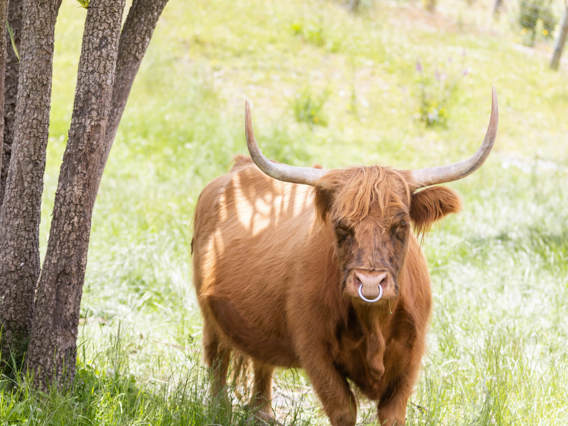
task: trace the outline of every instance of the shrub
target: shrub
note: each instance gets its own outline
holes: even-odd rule
[[[551,38],[557,23],[557,19],[553,13],[550,0],[520,0],[519,7],[519,14],[518,21],[523,33],[526,37],[524,43],[530,46],[534,46],[537,34],[540,33],[546,38]]]
[[[324,113],[323,109],[329,95],[329,91],[327,89],[318,94],[314,94],[309,88],[305,88],[293,99],[293,108],[295,117],[298,122],[305,122],[311,125],[327,126],[327,119]]]
[[[331,37],[331,32],[326,30],[324,24],[321,19],[316,21],[300,20],[294,22],[290,25],[290,29],[293,35],[301,38],[305,42],[314,46],[322,48],[334,53],[339,51],[341,47],[341,43],[339,39]]]
[[[446,71],[441,71],[437,69],[432,73],[425,72],[419,60],[416,65],[416,70],[418,74],[416,81],[416,94],[419,100],[419,118],[427,127],[440,126],[446,126],[449,115],[449,109],[458,89],[460,81],[468,74],[467,68],[453,69],[449,67]]]

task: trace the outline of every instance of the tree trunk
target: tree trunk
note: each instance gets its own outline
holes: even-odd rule
[[[6,63],[6,47],[5,43],[0,43],[0,117],[4,118],[4,79]],[[8,0],[0,0],[0,34],[6,34],[6,24],[8,16]],[[4,120],[0,118],[0,176],[2,175],[3,163],[3,152]],[[2,203],[2,197],[0,194],[0,210]]]
[[[113,143],[134,80],[151,39],[153,32],[161,14],[169,0],[134,0],[121,33],[116,71],[116,78],[113,91],[112,108],[106,134],[107,155]]]
[[[492,12],[494,20],[495,19],[497,19],[499,17],[503,3],[503,0],[494,0],[493,8],[493,12]]]
[[[349,8],[351,12],[356,12],[360,4],[360,0],[350,0]]]
[[[11,155],[11,149],[13,138],[18,83],[19,65],[19,60],[15,52],[9,35],[5,31],[6,37],[6,61],[4,81],[4,113],[3,148],[0,152],[0,156],[4,158],[2,161],[3,165],[0,171],[0,208],[1,210]],[[8,6],[8,24],[12,31],[16,48],[20,49],[20,44],[22,25],[22,0],[10,0]]]
[[[559,33],[558,38],[556,42],[553,54],[550,65],[551,69],[556,70],[558,69],[563,51],[564,46],[565,46],[568,33],[568,5],[566,5],[563,19],[561,29]]]
[[[21,364],[29,335],[35,285],[38,279],[40,267],[39,248],[39,227],[42,190],[49,122],[55,20],[61,0],[24,0],[23,27],[20,52],[21,58],[12,151],[2,209],[0,213],[0,322],[3,328],[2,352],[5,356],[10,349],[17,364]]]
[[[79,319],[80,303],[86,265],[92,212],[104,165],[106,132],[111,104],[121,23],[125,0],[91,0],[88,9],[78,73],[73,114],[59,179],[48,246],[38,286],[30,344],[28,350],[27,367],[33,372],[36,385],[44,389],[54,382],[61,384],[70,383],[74,377],[76,357],[76,343]]]

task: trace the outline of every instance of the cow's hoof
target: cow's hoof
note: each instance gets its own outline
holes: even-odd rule
[[[250,416],[247,420],[247,424],[251,424],[257,426],[285,426],[279,422],[270,414],[262,412],[258,412],[250,415]]]

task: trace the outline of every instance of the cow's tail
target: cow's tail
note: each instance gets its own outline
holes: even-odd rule
[[[240,399],[245,399],[250,395],[251,389],[251,379],[252,365],[252,359],[238,350],[233,350],[231,355],[230,376],[231,386],[234,390],[236,396]]]

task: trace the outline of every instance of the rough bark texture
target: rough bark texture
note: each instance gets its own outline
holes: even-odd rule
[[[565,46],[568,33],[568,5],[566,5],[562,23],[561,29],[558,36],[551,61],[550,66],[553,70],[557,70],[559,66],[564,46]]]
[[[4,79],[6,60],[6,46],[4,43],[0,43],[0,117],[4,117]],[[0,34],[6,34],[6,26],[8,10],[8,0],[0,0]],[[0,119],[0,154],[3,152],[4,121],[5,120]],[[0,155],[0,176],[2,175],[3,163],[3,156]],[[2,198],[0,194],[0,210],[2,203]]]
[[[61,0],[24,0],[23,28],[21,42],[18,93],[12,152],[0,218],[0,321],[3,327],[3,342],[2,347],[4,354],[10,349],[18,363],[22,360],[29,335],[34,292],[40,269],[39,248],[39,232],[41,200],[49,122],[54,31],[56,17]]]
[[[1,208],[8,172],[11,155],[11,149],[13,138],[17,95],[19,66],[19,61],[13,49],[9,34],[6,33],[6,62],[4,84],[4,111],[3,148],[0,153],[3,158],[3,166],[0,172],[0,208]],[[8,8],[8,23],[13,31],[15,44],[19,51],[20,46],[22,23],[22,8],[23,0],[10,0]]]
[[[125,0],[91,0],[87,14],[78,74],[73,114],[59,179],[47,251],[38,285],[30,344],[28,350],[27,367],[33,372],[36,385],[44,389],[54,382],[65,385],[74,378],[76,357],[76,343],[83,283],[86,265],[92,212],[104,165],[106,132],[111,104],[121,23]]]
[[[116,71],[116,78],[113,91],[112,106],[106,136],[107,156],[113,142],[134,80],[146,51],[159,18],[168,0],[134,0],[121,33]]]

